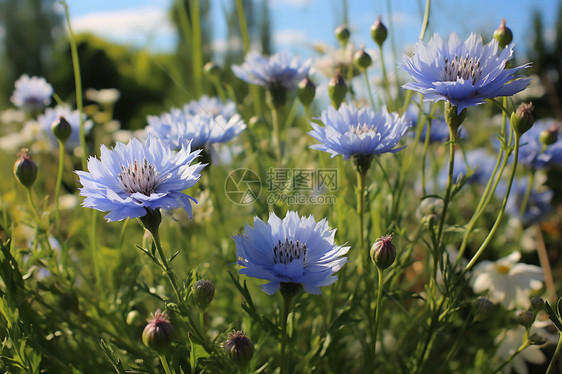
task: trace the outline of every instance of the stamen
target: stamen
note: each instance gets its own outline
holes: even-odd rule
[[[445,64],[443,72],[443,81],[456,81],[459,79],[467,80],[472,79],[473,86],[478,80],[482,74],[482,70],[480,64],[480,58],[470,57],[468,52],[465,57],[459,58],[457,55],[452,61],[445,57]]]
[[[273,248],[274,256],[273,260],[275,264],[282,264],[286,265],[291,263],[293,261],[299,259],[304,261],[306,257],[307,248],[305,243],[304,243],[287,239],[283,242],[279,241],[277,245]]]
[[[132,164],[128,164],[127,167],[122,166],[122,171],[118,176],[122,188],[127,194],[141,193],[149,197],[156,189],[161,180],[158,176],[158,173],[154,165],[150,164],[145,158],[140,166],[138,161],[136,161]]]
[[[370,126],[365,123],[366,124],[360,125],[354,125],[350,126],[349,132],[354,133],[352,134],[360,135],[368,133],[369,134],[376,134],[377,132],[376,128],[372,125]]]

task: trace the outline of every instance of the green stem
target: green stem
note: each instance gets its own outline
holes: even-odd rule
[[[364,231],[364,206],[365,184],[365,179],[366,173],[361,172],[357,170],[357,209],[359,221],[358,229],[359,231],[359,245],[362,271],[367,268],[368,259],[366,255],[367,253],[364,248],[365,244]]]
[[[60,220],[59,201],[60,189],[62,182],[62,178],[64,167],[64,161],[65,151],[64,142],[59,140],[59,161],[57,177],[55,191],[55,218],[57,230],[60,228]]]
[[[91,213],[90,230],[89,236],[90,244],[90,249],[92,253],[92,257],[93,261],[96,284],[102,301],[104,301],[105,288],[102,283],[102,279],[100,263],[99,258],[98,248],[97,233],[97,211],[92,209]]]
[[[530,345],[530,341],[527,339],[514,353],[493,372],[493,374],[498,373],[506,366],[521,352]],[[547,374],[549,373],[547,370]]]
[[[288,341],[287,324],[288,316],[289,314],[291,301],[292,297],[288,295],[283,295],[283,299],[284,299],[282,316],[281,323],[281,331],[282,335],[281,344],[281,351],[280,374],[285,374],[289,373],[288,356],[287,358],[286,349]]]
[[[65,14],[68,27],[73,67],[75,84],[76,98],[76,103],[80,118],[80,145],[82,149],[81,159],[82,163],[82,169],[86,171],[87,165],[87,157],[88,153],[85,138],[85,125],[83,115],[83,106],[82,89],[80,68],[77,48],[75,38],[72,29],[69,11],[69,8],[65,0],[60,0],[65,9]]]
[[[448,177],[446,190],[443,207],[438,228],[437,241],[437,248],[434,249],[438,252],[441,245],[442,237],[443,233],[447,210],[451,196],[451,192],[453,181],[455,150],[454,150],[456,139],[456,131],[449,126],[450,137],[449,144],[449,152],[450,156],[449,161]]]
[[[555,365],[562,350],[562,334],[560,334],[558,343],[557,344],[555,351],[552,357],[546,372],[545,374],[554,374],[555,372]]]
[[[236,0],[237,10],[238,17],[241,31],[245,54],[247,54],[250,50],[250,43],[248,29],[242,0]]]
[[[519,148],[520,137],[517,133],[515,136],[515,141],[514,160],[510,177],[506,192],[500,211],[492,228],[482,244],[473,257],[462,272],[465,273],[472,268],[478,259],[491,241],[500,224],[503,217],[511,189],[513,183],[518,162]]]
[[[272,139],[273,141],[273,145],[275,149],[278,166],[282,164],[282,149],[281,145],[280,132],[281,134],[280,128],[278,112],[274,105],[271,105],[271,109],[273,129]]]
[[[195,92],[197,97],[201,96],[203,92],[203,64],[202,41],[201,36],[200,15],[200,7],[199,0],[190,1],[191,6],[190,11],[192,18],[192,37],[193,53],[192,60]]]
[[[375,320],[373,336],[373,355],[377,354],[376,353],[376,347],[378,331],[380,323],[382,312],[382,305],[383,283],[383,270],[377,267],[378,275],[378,286],[376,306],[375,316]]]
[[[168,262],[162,248],[158,228],[151,231],[149,230],[153,237],[154,242],[158,252],[161,262],[162,267],[166,274],[173,289],[177,299],[178,305],[181,304],[181,299],[180,294],[171,269],[169,266]]]
[[[421,169],[422,167],[422,190],[424,197],[427,193],[426,190],[426,161],[428,149],[429,148],[431,129],[431,121],[432,120],[428,119],[426,129],[426,131],[423,149],[422,162]],[[424,128],[420,128],[420,133],[423,129]]]
[[[366,86],[367,86],[368,93],[372,109],[375,110],[375,104],[373,95],[369,81],[368,76],[367,69],[362,69],[364,74]]]
[[[205,333],[205,321],[204,312],[203,310],[199,310],[199,321],[200,327],[202,332]]]
[[[425,8],[424,17],[422,23],[422,27],[420,32],[419,39],[421,41],[423,41],[429,22],[430,6],[431,0],[426,0],[426,4]]]
[[[385,65],[382,45],[379,45],[380,56],[382,73],[383,75],[383,86],[388,96],[388,110],[391,111],[393,110],[393,103],[392,98],[389,87],[389,83]]]
[[[524,213],[525,213],[527,207],[531,192],[533,188],[535,179],[535,170],[532,170],[530,173],[527,189],[526,188],[525,194],[522,201],[519,214],[520,216],[521,222],[523,222]]]
[[[163,367],[166,374],[172,374],[172,371],[171,371],[168,363],[165,354],[160,354],[159,357],[161,361]]]

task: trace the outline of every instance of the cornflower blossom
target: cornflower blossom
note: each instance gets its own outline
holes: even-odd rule
[[[536,121],[531,128],[521,136],[518,162],[527,167],[533,169],[542,169],[550,165],[562,165],[562,140],[559,136],[555,142],[547,146],[543,145],[540,140],[540,136],[543,131],[554,129],[558,130],[554,121],[550,120],[551,121]]]
[[[424,100],[429,101],[448,100],[452,106],[457,106],[458,114],[465,108],[485,103],[485,99],[501,96],[510,96],[525,89],[530,82],[529,78],[521,78],[515,75],[520,70],[529,66],[528,64],[510,69],[505,69],[507,61],[513,56],[514,43],[510,44],[498,54],[498,42],[494,39],[484,46],[481,36],[472,33],[466,41],[462,42],[453,32],[449,38],[448,42],[444,42],[436,33],[426,46],[422,41],[417,43],[412,56],[404,58],[404,69],[411,75],[415,82],[406,83],[403,87],[423,94]]]
[[[54,92],[53,88],[44,78],[35,76],[30,77],[26,74],[23,74],[15,83],[15,89],[11,98],[13,104],[20,108],[25,108],[29,110],[38,110],[42,108],[46,105],[50,104],[50,98]]]
[[[228,120],[236,114],[236,106],[234,102],[230,100],[228,100],[225,102],[216,97],[210,97],[203,95],[198,99],[190,101],[188,104],[184,105],[183,109],[185,113],[189,113],[193,115],[201,114],[202,115],[206,115],[214,117],[221,116]]]
[[[542,221],[547,213],[552,210],[551,202],[553,197],[553,192],[547,189],[543,191],[539,192],[532,188],[530,192],[523,216],[520,215],[521,207],[529,185],[528,178],[524,178],[520,179],[515,179],[512,186],[505,210],[507,214],[508,214],[522,222],[525,226]],[[506,188],[505,184],[501,184],[496,190],[498,198],[503,199],[503,196],[505,196]]]
[[[118,221],[128,218],[136,218],[145,216],[148,209],[155,210],[161,208],[168,211],[177,208],[184,208],[191,219],[191,201],[197,202],[193,197],[186,195],[182,191],[194,186],[200,178],[200,173],[206,164],[191,164],[201,151],[197,150],[192,153],[190,144],[185,145],[176,153],[171,151],[167,145],[156,137],[148,136],[145,145],[137,139],[133,138],[126,144],[118,142],[112,151],[102,144],[100,160],[91,156],[88,161],[88,171],[76,171],[83,186],[80,190],[80,194],[85,197],[82,206],[110,213],[104,217],[109,221]]]
[[[65,118],[70,125],[72,130],[70,136],[65,143],[65,147],[68,149],[73,149],[76,147],[80,146],[80,112],[77,110],[71,111],[67,106],[58,106],[54,108],[47,108],[44,114],[38,116],[38,120],[41,125],[41,127],[48,135],[51,142],[54,146],[58,146],[58,141],[51,130],[51,126],[55,120],[62,116]],[[86,114],[83,114],[85,134],[88,134],[93,126],[92,120],[87,120]]]
[[[544,277],[543,271],[541,267],[522,263],[518,263],[521,257],[520,252],[514,252],[508,256],[500,259],[494,262],[488,261],[482,261],[475,266],[471,283],[475,293],[481,293],[487,290],[487,295],[492,301],[500,303],[507,309],[512,309],[516,306],[524,308],[530,307],[530,296],[532,291],[542,288]]]
[[[173,149],[179,149],[185,144],[191,141],[191,147],[195,149],[201,149],[214,143],[225,143],[241,133],[246,127],[246,126],[239,114],[233,114],[229,117],[230,109],[226,107],[222,110],[223,114],[210,114],[203,110],[194,115],[193,103],[189,103],[181,110],[174,107],[170,112],[157,116],[148,116],[147,120],[149,125],[146,129],[148,134],[152,134],[157,136],[165,142]]]
[[[332,284],[338,279],[333,274],[340,270],[347,261],[347,257],[341,257],[348,252],[350,247],[338,246],[334,243],[335,230],[329,228],[326,219],[316,222],[313,216],[301,217],[295,212],[288,212],[283,221],[273,213],[270,214],[267,224],[257,217],[254,218],[254,227],[245,226],[244,235],[235,236],[237,263],[243,267],[239,272],[251,277],[268,280],[268,284],[260,285],[263,291],[271,295],[278,291],[282,283],[302,284],[305,291],[314,294],[321,294],[319,286],[327,286]]]
[[[389,152],[394,153],[399,151],[405,147],[394,148],[399,142],[408,129],[410,125],[405,116],[399,116],[395,113],[388,113],[385,106],[377,114],[368,108],[356,109],[354,105],[343,103],[338,110],[332,107],[322,112],[320,120],[324,123],[324,127],[312,122],[310,123],[313,129],[309,134],[321,143],[313,145],[310,148],[330,153],[334,157],[340,154],[347,160],[350,156],[371,156]]]
[[[248,53],[242,65],[233,65],[232,69],[235,75],[246,82],[266,87],[268,89],[275,89],[281,87],[289,90],[294,88],[298,82],[307,76],[310,68],[310,61],[302,63],[298,57],[290,57],[288,53],[284,52],[278,53],[271,56],[265,56],[253,51]]]

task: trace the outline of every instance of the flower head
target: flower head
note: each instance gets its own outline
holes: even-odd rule
[[[553,197],[553,192],[547,189],[540,192],[532,188],[530,192],[522,218],[520,212],[528,187],[528,178],[523,178],[521,179],[515,179],[512,186],[505,210],[510,215],[516,218],[525,225],[529,225],[540,221],[544,219],[546,215],[552,208],[551,202]],[[496,192],[499,198],[504,198],[506,191],[506,187],[504,183],[497,188]]]
[[[224,143],[235,137],[245,129],[246,125],[235,111],[234,103],[221,104],[218,100],[204,97],[200,102],[192,101],[184,106],[183,110],[173,108],[170,112],[157,116],[151,116],[147,118],[149,125],[147,129],[148,134],[154,134],[168,144],[171,149],[177,150],[191,141],[191,147],[195,149],[203,148],[214,143]]]
[[[419,41],[412,56],[405,59],[404,68],[411,75],[415,82],[406,84],[402,87],[422,93],[427,101],[447,100],[456,107],[459,114],[466,107],[474,106],[484,103],[485,99],[501,96],[510,96],[524,89],[529,84],[530,79],[520,78],[515,75],[518,71],[529,65],[524,65],[510,69],[505,69],[506,63],[512,57],[514,44],[510,44],[498,54],[498,43],[495,39],[484,46],[481,36],[472,33],[464,43],[454,33],[449,36],[448,42],[444,42],[436,33],[426,45]]]
[[[261,286],[264,292],[271,295],[278,291],[282,283],[302,284],[305,291],[309,293],[317,294],[321,293],[319,286],[326,286],[335,282],[338,277],[333,275],[347,262],[347,258],[342,256],[347,253],[350,247],[336,246],[334,242],[335,230],[330,229],[326,220],[316,222],[313,216],[301,217],[295,212],[288,212],[283,221],[272,212],[266,225],[259,217],[254,217],[254,228],[246,225],[244,235],[234,237],[237,250],[237,263],[244,267],[239,273],[271,282]]]
[[[30,77],[24,73],[15,83],[15,89],[11,98],[12,103],[18,107],[33,110],[37,110],[50,103],[50,98],[54,91],[52,86],[43,78],[34,76]]]
[[[264,56],[256,52],[249,52],[242,65],[233,65],[232,70],[237,77],[249,83],[263,86],[269,89],[273,87],[281,86],[287,89],[293,89],[297,83],[306,77],[310,68],[310,61],[302,63],[298,57],[290,57],[288,53],[284,52],[275,54],[271,56]]]
[[[550,120],[546,121],[538,121],[526,132],[522,135],[520,141],[519,162],[527,167],[535,169],[541,169],[553,164],[558,165],[562,165],[562,139],[558,136],[555,142],[545,147],[541,141],[541,133],[556,128],[554,121]]]
[[[142,340],[144,344],[159,353],[165,353],[168,349],[174,337],[174,330],[169,320],[167,315],[159,310],[157,310],[148,321],[149,322],[144,329],[142,335]]]
[[[329,153],[334,157],[339,154],[343,155],[346,160],[351,156],[357,156],[361,155],[368,156],[376,155],[388,152],[394,153],[404,148],[394,148],[410,126],[410,122],[406,120],[405,116],[400,117],[395,113],[389,113],[385,107],[376,114],[368,108],[356,109],[354,105],[342,104],[338,110],[331,107],[322,112],[320,120],[324,123],[324,127],[312,122],[311,125],[314,130],[308,133],[322,144],[314,144],[310,148],[321,150]]]
[[[165,210],[171,210],[175,208],[184,208],[191,218],[191,206],[190,199],[196,203],[195,199],[181,192],[195,185],[205,164],[190,165],[201,151],[199,150],[192,152],[190,145],[185,146],[177,153],[172,152],[161,140],[155,137],[149,136],[145,144],[133,137],[128,144],[118,142],[112,151],[102,144],[100,160],[91,156],[88,161],[88,171],[77,171],[82,187],[79,194],[86,197],[83,202],[82,206],[102,211],[109,212],[105,217],[108,221],[118,221],[127,218],[144,217],[147,213],[147,209],[154,210],[161,208]]]
[[[544,277],[542,268],[532,265],[522,263],[518,263],[521,256],[520,252],[515,252],[510,255],[500,259],[495,262],[487,261],[480,262],[474,269],[474,275],[472,279],[472,286],[475,293],[480,293],[487,290],[487,295],[492,301],[500,303],[508,309],[513,309],[516,305],[525,308],[530,307],[530,294],[532,290],[537,290],[541,288]]]
[[[38,120],[41,125],[41,127],[48,135],[51,142],[54,146],[58,147],[58,141],[51,129],[52,124],[60,117],[64,117],[71,127],[71,132],[70,136],[66,141],[64,146],[68,149],[73,149],[80,145],[80,112],[77,110],[71,111],[67,106],[58,106],[54,108],[47,108],[44,114],[38,116]],[[86,114],[83,114],[85,134],[88,134],[93,126],[92,120],[87,120]]]

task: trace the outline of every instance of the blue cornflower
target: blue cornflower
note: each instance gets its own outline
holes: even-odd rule
[[[65,118],[70,125],[72,130],[69,138],[65,143],[65,148],[70,149],[80,146],[80,112],[77,110],[71,111],[67,106],[58,106],[53,109],[51,108],[47,108],[44,114],[38,116],[38,120],[42,128],[48,135],[53,145],[58,147],[58,141],[51,130],[51,126],[55,120],[62,116]],[[87,119],[85,114],[83,114],[85,133],[88,134],[93,126],[93,122]]]
[[[520,214],[521,206],[529,184],[528,178],[524,178],[520,179],[515,179],[512,186],[505,210],[510,215],[516,218],[524,224],[522,225],[530,225],[534,223],[542,221],[547,213],[552,210],[551,201],[553,197],[553,192],[547,189],[541,192],[537,192],[533,187],[530,193],[523,217]],[[496,190],[496,194],[499,199],[503,199],[505,195],[507,186],[503,182]]]
[[[334,157],[339,154],[343,155],[346,160],[352,156],[371,156],[389,152],[394,153],[404,148],[394,148],[399,142],[411,124],[404,116],[400,117],[395,113],[389,113],[385,107],[377,113],[365,108],[357,110],[353,104],[348,105],[343,103],[338,110],[332,107],[322,113],[320,119],[326,127],[323,127],[311,121],[313,130],[308,133],[322,144],[313,144],[310,148],[328,152]]]
[[[172,152],[166,144],[156,137],[149,136],[145,144],[133,137],[128,144],[118,142],[112,151],[102,144],[100,160],[91,156],[88,161],[88,172],[82,171],[76,171],[80,178],[80,182],[83,186],[80,190],[80,194],[85,197],[82,206],[110,213],[104,217],[109,221],[118,221],[128,218],[144,217],[147,213],[147,209],[154,210],[161,208],[165,210],[171,210],[175,208],[184,208],[191,218],[191,200],[197,203],[195,199],[181,192],[195,185],[205,164],[190,165],[201,151],[197,150],[192,152],[189,144],[181,148],[179,152]]]
[[[15,89],[11,98],[12,103],[18,107],[30,110],[39,110],[50,103],[50,98],[54,91],[52,86],[43,78],[35,76],[30,77],[24,73],[15,83]]]
[[[302,284],[305,291],[309,293],[320,294],[319,286],[326,286],[335,282],[338,277],[333,275],[347,262],[347,257],[341,257],[348,252],[349,247],[337,246],[334,242],[335,230],[330,229],[325,218],[317,223],[313,216],[301,217],[295,212],[288,212],[283,221],[271,212],[267,224],[257,217],[254,218],[254,229],[246,224],[244,235],[234,237],[237,250],[237,263],[244,267],[239,272],[248,276],[271,281],[261,286],[263,291],[271,295],[278,291],[282,283]]]
[[[214,143],[223,143],[230,140],[242,132],[246,127],[246,125],[238,114],[231,113],[230,109],[225,106],[218,114],[207,112],[204,107],[198,114],[194,114],[196,104],[192,103],[185,105],[183,110],[173,108],[169,113],[165,113],[159,116],[148,116],[147,120],[149,124],[147,128],[147,133],[157,135],[173,149],[179,149],[185,144],[191,141],[191,147],[195,149],[201,149]]]
[[[484,103],[485,99],[501,96],[510,96],[523,90],[531,80],[527,78],[520,78],[514,74],[529,65],[524,65],[510,69],[505,69],[506,63],[512,57],[514,44],[510,44],[498,54],[498,42],[494,39],[484,46],[481,37],[473,33],[464,43],[454,33],[449,36],[448,42],[444,42],[436,33],[426,45],[419,41],[412,56],[404,59],[404,69],[411,75],[415,82],[404,84],[404,88],[420,92],[424,95],[424,100],[431,101],[447,100],[456,107],[459,114],[466,107],[474,106]]]
[[[232,70],[237,77],[248,83],[264,86],[269,89],[281,86],[287,89],[293,89],[299,81],[306,77],[310,68],[310,61],[302,63],[298,57],[290,57],[288,53],[284,52],[278,53],[268,57],[253,51],[248,53],[242,65],[233,65]]]
[[[226,102],[224,102],[220,99],[216,97],[210,97],[203,95],[198,99],[190,101],[189,103],[185,104],[183,108],[185,112],[194,115],[198,114],[212,116],[212,117],[221,116],[228,120],[236,114],[236,106],[234,102],[230,100],[226,100]]]
[[[553,164],[562,165],[562,139],[558,135],[556,142],[547,146],[543,145],[540,140],[540,136],[543,131],[547,131],[552,129],[556,129],[556,125],[553,120],[536,121],[531,128],[521,136],[520,143],[521,144],[519,152],[519,163],[533,169],[541,169]]]

